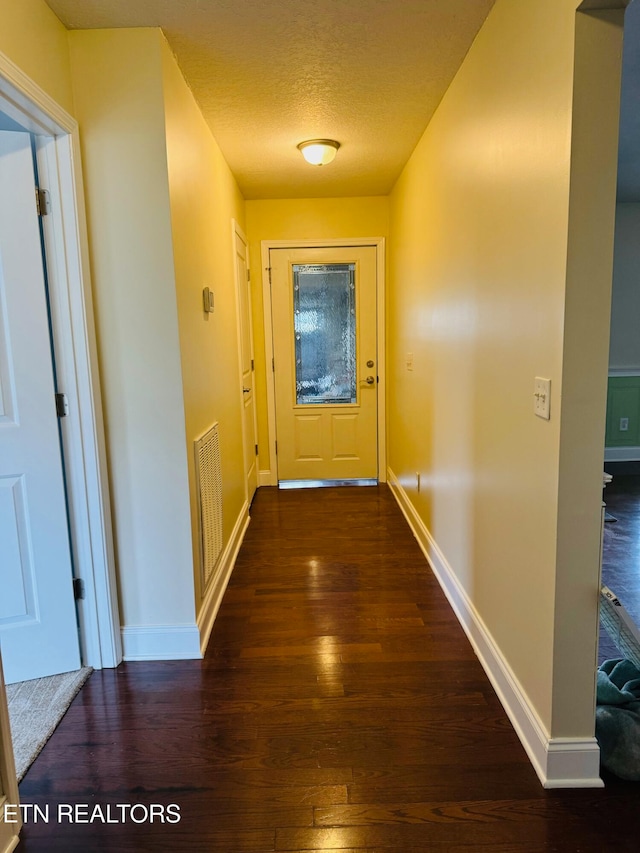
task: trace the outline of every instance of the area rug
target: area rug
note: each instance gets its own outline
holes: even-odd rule
[[[53,676],[7,685],[6,689],[17,777],[20,782],[29,768],[61,720],[76,695],[91,673],[93,669],[86,667],[79,670]]]

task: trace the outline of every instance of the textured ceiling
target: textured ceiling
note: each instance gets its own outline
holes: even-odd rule
[[[388,194],[456,72],[495,0],[199,0],[46,0],[63,23],[70,29],[154,26],[162,27],[180,66],[246,198],[307,197]],[[336,138],[342,146],[333,165],[319,168],[306,165],[296,148],[297,142],[318,137]]]

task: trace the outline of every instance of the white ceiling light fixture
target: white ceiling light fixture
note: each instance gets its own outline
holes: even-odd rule
[[[315,139],[302,142],[298,144],[298,148],[307,162],[313,165],[322,166],[330,163],[333,161],[340,146],[340,143],[334,140],[326,139]]]

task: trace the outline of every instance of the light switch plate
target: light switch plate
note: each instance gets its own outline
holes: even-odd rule
[[[535,377],[534,398],[534,412],[536,416],[548,420],[550,419],[550,400],[551,380],[540,377]]]

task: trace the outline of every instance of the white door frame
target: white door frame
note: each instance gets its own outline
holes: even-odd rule
[[[236,291],[237,335],[239,367],[239,378],[242,424],[243,450],[245,490],[245,500],[249,506],[248,486],[246,474],[249,461],[246,457],[246,426],[243,389],[243,327],[241,287],[247,287],[248,281],[241,282],[238,276],[236,257],[236,242],[238,238],[245,246],[246,267],[248,275],[250,270],[249,261],[249,249],[247,237],[237,221],[232,218],[232,244],[234,263],[234,272]],[[253,376],[253,428],[254,444],[258,442],[256,393],[255,384],[255,370],[252,370]],[[249,290],[248,314],[249,326],[249,337],[251,344],[251,359],[254,363],[254,345],[252,321],[252,307]],[[260,486],[260,478],[258,458],[257,453],[255,460],[257,485]]]
[[[80,644],[83,663],[96,668],[117,666],[122,658],[105,443],[94,323],[78,127],[77,122],[8,58],[0,52],[0,110],[39,137],[36,146],[40,184],[49,190],[53,215],[43,217],[43,222],[54,348],[59,389],[67,395],[70,413],[61,422],[71,541],[75,573],[84,583],[84,599],[77,602],[80,628]]]
[[[261,244],[266,372],[270,466],[268,483],[261,479],[266,472],[260,472],[261,478],[260,485],[278,485],[276,445],[275,377],[269,363],[273,356],[273,332],[270,269],[270,249],[336,248],[347,248],[373,246],[376,250],[376,280],[377,310],[376,314],[378,381],[378,414],[377,418],[378,432],[378,482],[387,482],[386,449],[386,381],[385,288],[385,238],[376,238],[357,238],[325,240],[263,240]]]

